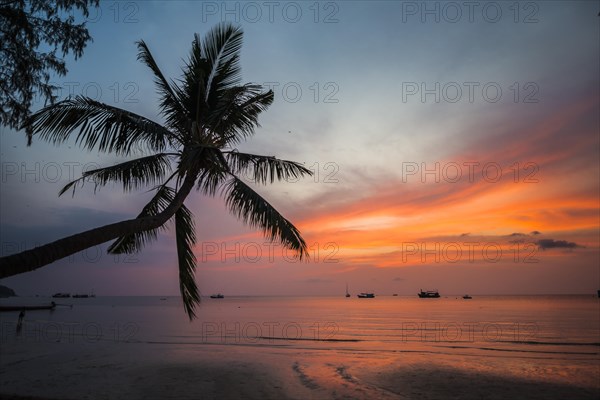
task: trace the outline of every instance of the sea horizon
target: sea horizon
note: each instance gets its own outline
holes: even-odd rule
[[[467,295],[481,297],[533,297],[562,296],[566,297],[573,296],[588,296],[597,297],[597,293],[546,293],[534,294],[530,293],[514,294],[505,294],[501,293],[491,294],[483,294],[474,292],[456,293],[444,293],[440,292],[440,298],[460,297]],[[215,294],[222,294],[227,297],[297,297],[301,298],[306,297],[317,297],[330,298],[345,297],[345,293],[337,294],[244,294],[228,294],[225,292],[213,291],[215,292],[203,293],[199,296],[202,298],[208,298]],[[182,297],[178,294],[140,294],[134,295],[112,294],[99,294],[95,293],[93,297]],[[391,293],[386,293],[382,294],[375,292],[371,292],[375,294],[375,298],[380,297],[390,297],[411,298],[417,296],[418,292],[413,294]],[[23,295],[10,296],[12,297],[31,298],[52,298],[53,294],[27,294]],[[78,292],[63,292],[71,295],[76,294],[89,294],[85,292],[82,291]],[[351,293],[351,297],[356,297],[356,295],[364,292]],[[11,297],[0,297],[0,302]],[[372,293],[368,291],[363,293]]]
[[[0,400],[373,400],[600,400],[600,10],[598,1],[208,1],[0,0],[0,392]]]

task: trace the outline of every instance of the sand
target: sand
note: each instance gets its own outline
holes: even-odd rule
[[[121,352],[115,352],[114,344],[102,343],[79,345],[64,343],[3,343],[0,361],[0,398],[5,399],[295,399],[560,399],[568,398],[597,399],[600,394],[600,386],[593,378],[600,376],[600,365],[582,361],[581,365],[571,363],[570,371],[561,371],[561,357],[525,360],[516,358],[514,367],[506,360],[466,358],[465,365],[458,364],[455,355],[435,355],[433,360],[424,352],[402,352],[392,358],[372,352],[350,353],[342,347],[326,350],[275,348],[247,345],[211,345],[141,344],[123,343]],[[546,378],[540,378],[539,372],[529,374],[533,368],[545,368],[548,372]]]

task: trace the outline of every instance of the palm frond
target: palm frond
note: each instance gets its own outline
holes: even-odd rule
[[[241,28],[226,23],[222,23],[209,31],[202,42],[199,35],[195,35],[190,55],[186,65],[180,87],[173,88],[187,113],[188,124],[196,123],[199,134],[205,136],[204,140],[209,141],[218,146],[239,142],[253,134],[254,128],[258,127],[258,115],[273,102],[273,91],[263,92],[262,86],[249,84],[239,86],[240,78],[239,56],[243,35]]]
[[[241,75],[239,64],[239,53],[241,49],[243,38],[243,32],[241,27],[236,27],[229,23],[223,22],[210,30],[205,36],[202,45],[202,50],[210,68],[206,84],[206,96],[205,101],[210,104],[212,99],[217,98],[222,90],[229,88],[239,83]]]
[[[161,182],[167,173],[171,171],[170,155],[163,153],[160,153],[149,156],[143,157],[128,161],[108,167],[87,171],[83,173],[82,177],[70,182],[59,192],[59,196],[72,188],[74,195],[77,182],[83,184],[86,179],[91,179],[94,183],[96,188],[99,186],[103,186],[112,181],[118,181],[122,182],[124,191],[128,191],[142,187],[153,186]]]
[[[189,124],[196,122],[205,114],[206,102],[206,83],[209,72],[208,62],[203,56],[200,36],[195,34],[188,60],[184,69],[184,75],[180,86],[176,88],[177,93],[186,111]]]
[[[137,41],[138,51],[138,60],[142,62],[151,69],[155,77],[155,83],[157,87],[157,91],[160,96],[160,107],[163,115],[165,115],[167,125],[180,133],[184,133],[186,126],[186,120],[184,116],[188,113],[181,102],[177,90],[176,84],[171,85],[164,76],[147,45],[143,40]]]
[[[197,170],[197,168],[201,164],[205,157],[208,147],[198,143],[186,145],[180,156],[178,162],[178,170],[181,176],[188,171]]]
[[[76,142],[84,149],[91,150],[96,148],[100,151],[124,156],[145,151],[156,152],[163,151],[175,136],[168,130],[157,123],[146,118],[122,109],[104,104],[88,98],[79,96],[73,99],[68,99],[42,109],[31,116],[26,124],[31,127],[34,133],[44,140],[57,145],[62,143],[69,139],[73,133],[77,131]]]
[[[225,157],[220,149],[210,146],[195,143],[187,146],[181,155],[177,169],[180,175],[179,179],[182,179],[186,174],[193,173],[197,176],[197,189],[201,191],[205,194],[213,196],[218,188],[228,176],[229,168]]]
[[[164,229],[164,227],[143,231],[120,237],[108,247],[108,252],[112,254],[129,254],[138,252],[149,242],[156,239],[160,229]],[[176,192],[174,189],[164,185],[158,188],[156,193],[153,197],[142,210],[138,216],[138,218],[157,215],[167,207],[174,199]]]
[[[200,301],[200,297],[195,278],[196,258],[193,252],[193,246],[196,242],[195,228],[194,223],[194,217],[190,211],[183,204],[175,214],[176,239],[178,259],[180,290],[186,312],[191,321],[195,316],[195,307]]]
[[[243,153],[233,151],[226,153],[226,157],[231,170],[233,173],[238,175],[247,171],[252,171],[252,181],[263,184],[272,183],[276,180],[294,180],[307,175],[312,176],[312,171],[306,168],[302,164],[296,162],[278,159],[273,157]]]
[[[221,98],[219,104],[207,118],[207,124],[211,130],[218,134],[222,139],[223,145],[228,145],[238,143],[254,134],[254,129],[260,126],[258,119],[259,115],[271,105],[275,96],[272,91],[262,92],[262,86],[250,84],[246,84],[229,90],[221,94]]]
[[[225,181],[229,175],[225,170],[220,170],[215,168],[214,170],[210,170],[206,169],[201,172],[198,178],[197,185],[197,189],[203,193],[210,196],[214,196],[219,188]]]
[[[207,148],[203,155],[201,163],[201,171],[198,178],[197,184],[197,188],[207,195],[213,196],[216,194],[217,190],[225,181],[231,172],[226,159],[221,150],[214,148]]]
[[[237,177],[231,176],[230,180],[223,186],[223,193],[226,204],[231,212],[245,223],[252,227],[256,227],[261,229],[264,235],[268,240],[280,242],[284,247],[295,251],[297,256],[300,260],[304,257],[308,257],[307,247],[305,242],[297,228],[289,221],[282,216],[276,209],[257,193]]]

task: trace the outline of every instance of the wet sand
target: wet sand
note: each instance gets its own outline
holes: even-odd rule
[[[480,359],[463,355],[459,360],[455,354],[429,354],[425,351],[402,352],[393,356],[371,352],[352,353],[341,347],[328,350],[292,349],[286,347],[265,349],[258,346],[233,346],[211,345],[197,346],[158,344],[143,352],[138,352],[134,343],[123,344],[123,351],[115,354],[113,344],[76,345],[61,343],[42,345],[13,343],[3,347],[0,362],[0,398],[17,400],[52,399],[353,399],[558,399],[570,398],[597,399],[600,394],[600,384],[595,380],[600,374],[600,364],[584,360],[580,363],[571,362],[569,368],[561,369],[561,358],[557,357],[506,360],[506,357]],[[127,355],[133,350],[136,356]]]

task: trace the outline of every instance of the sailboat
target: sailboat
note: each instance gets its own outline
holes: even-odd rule
[[[347,298],[351,297],[350,293],[348,291],[348,284],[346,284],[346,292],[345,297]]]

